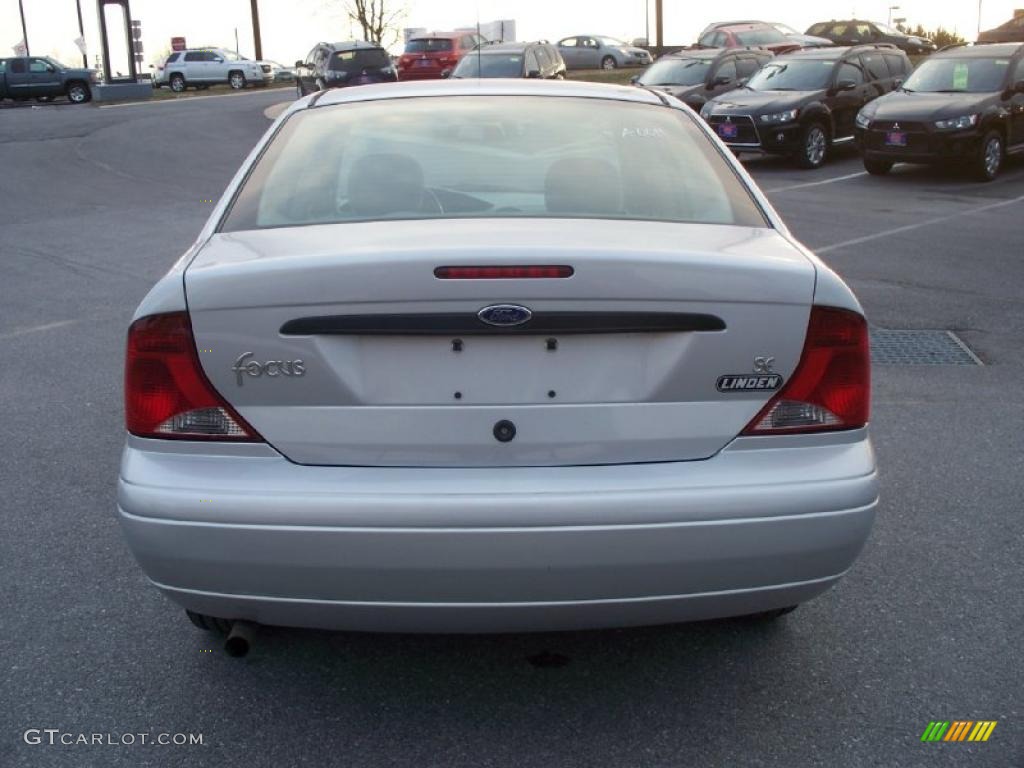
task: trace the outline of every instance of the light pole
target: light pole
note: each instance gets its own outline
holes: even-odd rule
[[[978,0],[978,11],[977,34],[976,39],[980,37],[981,32],[982,20],[982,0]]]
[[[24,10],[22,0],[19,0],[19,8],[23,33],[23,39],[25,47],[25,55],[29,56],[30,54]]]
[[[889,6],[888,11],[888,17],[887,26],[891,26],[892,22],[892,12],[895,10],[900,10],[900,6],[896,5],[892,5],[894,6]]]
[[[650,46],[650,32],[649,17],[650,13],[649,4],[649,0],[644,0],[645,8],[645,40],[648,47]]]
[[[80,38],[83,42],[83,49],[82,53],[83,63],[83,68],[88,68],[88,64],[87,55],[84,49],[85,48],[84,43],[85,40],[84,35],[84,29],[81,5],[81,0],[76,0],[77,14],[79,28],[80,34]]]

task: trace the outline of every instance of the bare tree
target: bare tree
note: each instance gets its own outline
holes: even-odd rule
[[[345,0],[345,6],[348,17],[362,28],[363,39],[383,46],[394,41],[398,36],[397,24],[405,16],[405,6],[397,5],[394,0]]]

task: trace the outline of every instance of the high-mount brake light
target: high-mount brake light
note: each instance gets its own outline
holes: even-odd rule
[[[435,268],[434,274],[437,279],[523,279],[546,278],[570,278],[574,273],[573,267],[566,265],[515,265],[513,266],[444,266]]]
[[[203,373],[199,360],[187,312],[174,312],[143,317],[133,323],[128,331],[125,373],[125,410],[126,428],[132,434],[146,438],[262,442],[263,438],[219,395]]]
[[[863,316],[853,311],[838,308],[814,306],[811,310],[807,333],[800,361],[792,377],[747,426],[742,435],[790,434],[853,429],[862,427],[868,422],[870,406],[870,356],[867,324]]]

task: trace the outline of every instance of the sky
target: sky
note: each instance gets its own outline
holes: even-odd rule
[[[620,0],[616,2],[581,0],[385,0],[405,12],[399,27],[422,27],[433,31],[469,26],[479,21],[514,19],[519,40],[546,38],[553,41],[572,34],[603,34],[629,39],[645,36],[645,8],[650,7],[650,36],[654,38],[653,0]],[[782,0],[767,5],[763,0],[732,0],[715,11],[693,0],[664,0],[664,35],[666,45],[690,43],[707,23],[723,19],[763,18],[767,14],[802,31],[815,21],[855,17],[887,22],[890,4],[902,6],[892,17],[905,17],[912,26],[953,28],[970,39],[978,28],[978,4],[972,0],[953,2],[949,0]],[[142,22],[145,67],[169,47],[171,36],[185,36],[190,46],[221,46],[234,50],[236,28],[240,53],[251,58],[254,53],[248,0],[131,0],[132,15]],[[344,0],[259,0],[264,58],[290,64],[304,57],[317,41],[348,39],[359,36],[346,17]],[[74,0],[23,0],[32,54],[51,55],[69,65],[82,63],[74,41],[79,32]],[[22,38],[17,0],[0,0],[0,56],[13,55],[12,48]],[[981,29],[991,28],[1011,18],[1014,8],[1024,8],[1024,0],[982,0]],[[90,66],[99,50],[96,0],[81,0]],[[124,56],[114,56],[113,67],[126,72]]]

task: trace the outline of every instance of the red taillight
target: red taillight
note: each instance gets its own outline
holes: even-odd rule
[[[128,333],[125,374],[125,409],[127,430],[137,436],[153,438],[203,440],[262,441],[260,435],[238,415],[216,391],[205,376],[200,365],[188,315],[185,311],[143,317],[132,324]]]
[[[806,338],[799,365],[786,385],[744,429],[743,435],[788,434],[861,428],[868,422],[870,403],[870,359],[868,329],[865,319],[858,313],[843,309],[814,306],[811,311]]]
[[[524,265],[520,266],[446,266],[434,268],[434,276],[439,279],[520,279],[543,278],[568,278],[574,274],[574,267],[563,265]]]

